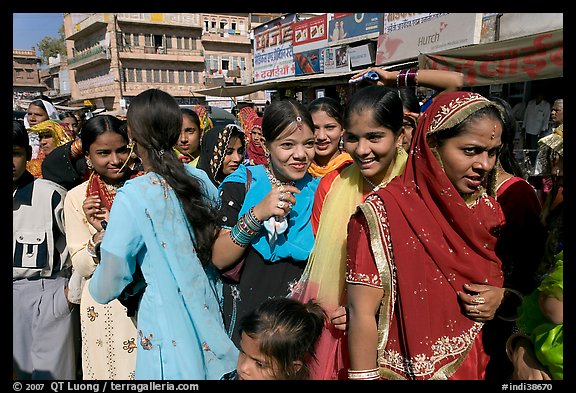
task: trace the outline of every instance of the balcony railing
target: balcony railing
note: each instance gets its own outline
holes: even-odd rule
[[[110,53],[108,47],[100,46],[96,46],[68,60],[68,69],[76,69],[86,65],[90,63],[103,61],[104,60],[110,60]]]

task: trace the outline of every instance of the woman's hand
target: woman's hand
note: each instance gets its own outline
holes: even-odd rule
[[[464,292],[458,292],[458,296],[463,312],[468,318],[477,322],[484,322],[493,319],[501,303],[504,296],[504,288],[487,285],[468,283],[464,285]]]
[[[361,71],[350,78],[351,80],[356,79],[361,77],[368,72],[372,71],[377,73],[379,75],[379,79],[376,81],[367,80],[372,84],[379,85],[383,85],[387,86],[396,87],[396,80],[398,71],[387,71],[380,67],[369,67],[366,69]]]
[[[346,307],[342,306],[339,306],[329,317],[330,321],[336,329],[343,331],[347,331],[347,311]]]
[[[101,205],[101,199],[96,195],[90,195],[85,199],[82,207],[87,220],[89,224],[93,226],[98,232],[102,231],[103,229],[101,224],[102,220],[108,220],[109,214],[109,210]]]
[[[296,186],[284,185],[279,187],[273,187],[271,191],[267,194],[261,202],[254,207],[254,213],[257,219],[261,221],[267,221],[271,216],[284,217],[289,214],[296,202],[294,193],[299,195],[300,191]]]
[[[532,342],[527,339],[520,339],[515,347],[508,356],[510,356],[510,360],[514,367],[514,370],[510,380],[552,380],[546,369],[537,359],[532,348]]]

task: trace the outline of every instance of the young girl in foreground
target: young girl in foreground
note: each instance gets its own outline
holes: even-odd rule
[[[306,365],[308,357],[314,357],[314,347],[323,327],[325,316],[323,309],[317,303],[309,302],[305,304],[289,298],[280,297],[270,299],[261,304],[258,308],[244,317],[240,323],[239,330],[241,335],[240,352],[236,370],[224,376],[224,380],[306,380],[309,376],[309,371]]]

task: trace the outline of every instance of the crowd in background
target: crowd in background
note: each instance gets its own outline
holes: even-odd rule
[[[215,125],[205,107],[180,108],[173,97],[158,88],[145,91],[132,100],[125,119],[101,114],[85,119],[72,112],[58,112],[46,96],[31,101],[23,121],[13,120],[13,361],[14,379],[99,380],[311,379],[320,380],[426,379],[489,380],[563,380],[563,98],[546,107],[540,94],[524,108],[512,108],[505,100],[464,91],[462,73],[414,69],[387,71],[373,66],[352,77],[354,92],[346,103],[324,96],[306,106],[290,96],[272,101],[261,116],[249,106],[236,111],[236,122]],[[519,132],[526,136],[531,162],[527,168],[516,158],[514,144]],[[414,90],[418,84],[437,91],[426,103],[419,103]],[[524,130],[515,127],[522,117]]]

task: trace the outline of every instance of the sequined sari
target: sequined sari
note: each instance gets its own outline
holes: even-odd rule
[[[482,188],[465,201],[449,180],[435,154],[426,143],[427,134],[453,127],[479,108],[492,104],[486,99],[476,94],[467,92],[453,92],[440,95],[419,120],[413,143],[404,172],[385,187],[367,197],[349,223],[347,283],[381,286],[384,291],[378,318],[378,361],[381,377],[388,379],[482,379],[488,358],[483,351],[481,340],[482,323],[471,320],[462,314],[456,293],[463,290],[463,285],[470,282],[501,286],[503,281],[500,261],[495,252],[496,238],[495,231],[502,223],[502,213],[497,202]],[[371,264],[375,275],[362,274],[362,266]]]

